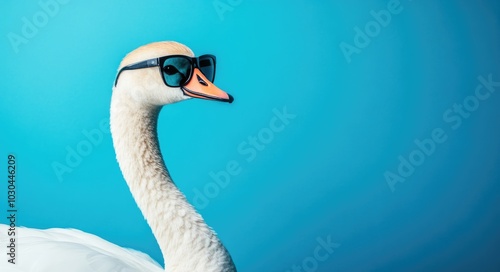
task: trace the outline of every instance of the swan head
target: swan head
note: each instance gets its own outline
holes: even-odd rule
[[[233,97],[216,86],[212,82],[215,76],[215,57],[211,55],[206,55],[195,58],[192,50],[186,46],[177,42],[167,41],[165,42],[157,42],[142,46],[129,53],[122,61],[120,65],[113,90],[114,94],[126,95],[137,103],[146,105],[161,106],[192,98],[198,98],[233,103]]]

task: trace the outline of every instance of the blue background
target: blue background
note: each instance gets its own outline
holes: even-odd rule
[[[146,252],[162,264],[162,257],[156,242],[128,190],[115,160],[110,133],[100,131],[103,137],[82,160],[59,180],[52,166],[55,161],[66,165],[67,150],[87,140],[82,131],[100,130],[99,123],[108,118],[112,84],[120,61],[130,50],[153,41],[175,40],[190,46],[196,54],[211,53],[218,57],[217,85],[236,97],[233,104],[194,100],[164,107],[160,117],[159,136],[165,159],[175,181],[191,202],[197,191],[214,182],[209,173],[224,170],[229,161],[237,161],[242,170],[204,207],[198,207],[206,221],[215,229],[235,260],[239,271],[286,271],[312,257],[320,237],[341,244],[329,258],[310,271],[500,271],[500,168],[500,87],[485,100],[455,129],[442,118],[444,113],[474,93],[480,75],[500,82],[500,5],[498,1],[461,1],[401,0],[401,13],[392,15],[390,23],[371,38],[371,43],[346,59],[339,45],[343,42],[354,45],[355,27],[362,28],[374,20],[369,11],[386,9],[388,1],[242,1],[220,15],[210,1],[70,1],[47,19],[25,43],[14,46],[9,39],[9,32],[22,36],[23,17],[30,21],[43,10],[37,1],[7,1],[2,4],[0,30],[1,73],[0,88],[0,154],[6,168],[7,154],[14,153],[17,158],[19,225],[37,228],[61,227],[80,229],[100,236],[114,243]],[[434,128],[443,128],[447,137],[404,182],[397,183],[392,192],[384,175],[388,171],[398,174],[399,156],[406,158],[417,148],[413,140],[430,138]],[[284,109],[297,116],[248,162],[238,146],[268,127],[276,109]],[[0,186],[0,196],[6,200],[6,184]]]

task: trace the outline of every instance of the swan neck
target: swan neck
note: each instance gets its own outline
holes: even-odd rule
[[[119,94],[114,90],[111,106],[111,130],[116,154],[119,165],[125,179],[136,202],[147,221],[161,249],[167,271],[195,271],[216,272],[225,271],[229,272],[236,271],[230,256],[215,234],[206,224],[202,218],[188,202],[185,197],[174,184],[165,165],[159,146],[157,132],[157,124],[161,107],[136,103],[131,97]]]

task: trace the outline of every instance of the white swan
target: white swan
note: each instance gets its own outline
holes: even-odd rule
[[[17,228],[17,257],[15,265],[8,263],[5,253],[0,254],[0,271],[41,271],[58,272],[101,271],[105,272],[122,271],[231,272],[236,270],[230,255],[212,230],[188,202],[172,181],[165,165],[159,149],[157,134],[157,120],[162,106],[194,97],[232,102],[232,97],[211,84],[215,71],[215,58],[209,57],[195,59],[192,51],[184,45],[174,42],[159,42],[143,46],[129,53],[122,61],[113,92],[111,103],[111,129],[115,151],[121,170],[135,200],[150,226],[161,249],[165,262],[165,270],[145,254],[132,250],[119,247],[93,235],[72,229],[55,229],[41,230],[25,228]],[[0,224],[0,238],[1,252],[6,252],[7,231],[8,226]],[[173,55],[190,56],[175,58],[158,58]],[[182,87],[169,87],[177,84]]]

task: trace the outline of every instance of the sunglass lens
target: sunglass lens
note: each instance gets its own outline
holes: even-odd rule
[[[168,58],[164,61],[162,69],[165,80],[168,86],[177,87],[184,85],[188,79],[191,73],[191,65],[190,61],[186,58],[180,57],[171,57],[173,58]]]
[[[215,73],[215,61],[213,58],[209,57],[205,57],[201,56],[199,60],[199,66],[201,71],[205,76],[206,78],[212,82],[214,81]]]

